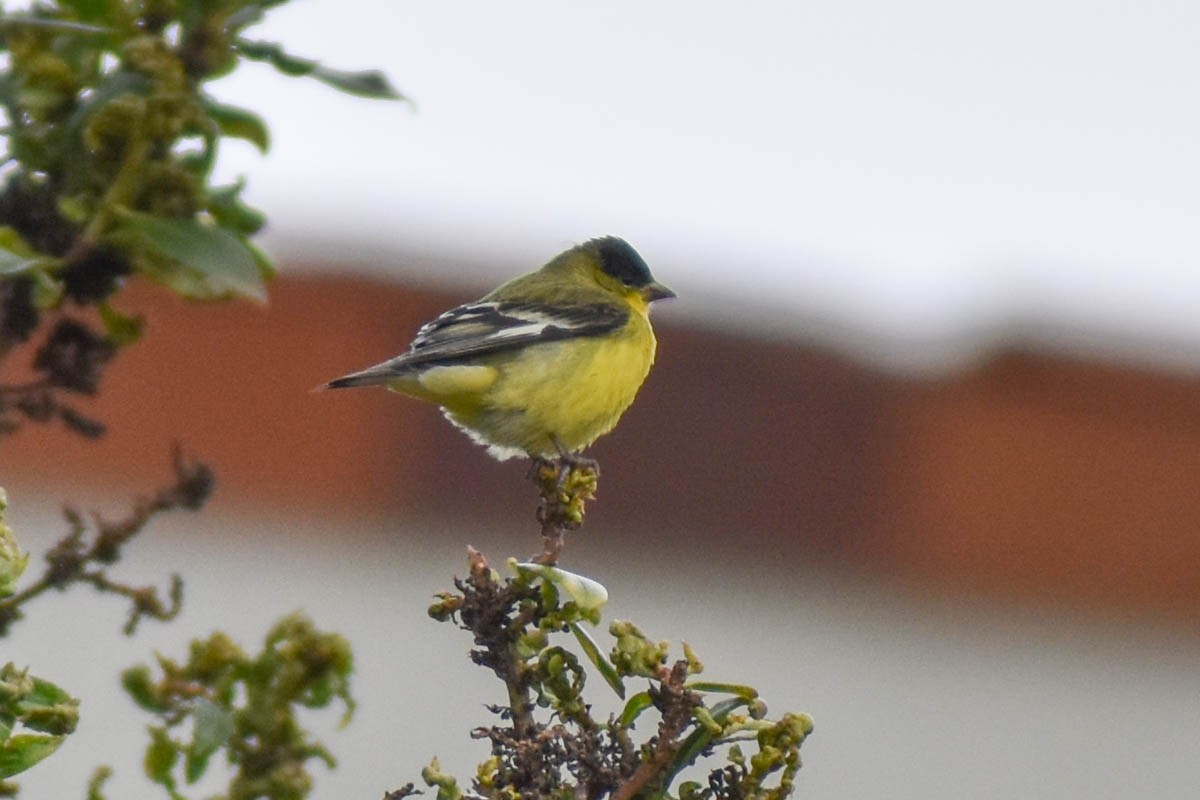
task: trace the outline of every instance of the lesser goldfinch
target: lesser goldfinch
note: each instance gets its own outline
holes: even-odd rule
[[[329,382],[323,389],[376,385],[439,405],[447,418],[500,460],[524,454],[532,458],[570,457],[610,431],[635,398],[655,358],[656,341],[648,316],[650,303],[676,295],[653,277],[643,258],[625,241],[613,236],[593,239],[561,253],[538,270],[513,279],[474,302],[451,309],[420,328],[407,353]]]

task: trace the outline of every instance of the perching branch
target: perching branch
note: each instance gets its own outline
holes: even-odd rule
[[[554,460],[539,458],[533,461],[528,476],[538,487],[540,498],[536,516],[543,536],[543,553],[533,557],[533,562],[552,566],[557,563],[565,543],[565,532],[579,529],[583,522],[586,502],[595,498],[599,474],[598,465],[593,460],[576,457],[564,457]]]

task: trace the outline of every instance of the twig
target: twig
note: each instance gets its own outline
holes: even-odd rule
[[[680,736],[691,720],[691,710],[700,702],[698,696],[683,687],[688,675],[688,663],[681,660],[664,676],[659,686],[656,704],[660,709],[662,716],[650,758],[642,762],[632,775],[613,791],[610,800],[630,800],[653,782],[661,778],[681,746]]]
[[[159,490],[149,498],[138,501],[126,519],[108,522],[95,513],[91,515],[96,534],[89,546],[84,540],[87,526],[78,511],[68,507],[63,511],[71,530],[47,552],[45,569],[41,577],[31,585],[0,602],[0,636],[6,635],[12,623],[21,618],[23,605],[50,589],[64,590],[73,583],[88,583],[101,592],[121,595],[133,601],[130,618],[125,627],[126,634],[132,633],[140,619],[147,616],[168,621],[178,613],[182,598],[182,581],[174,574],[166,602],[162,601],[154,587],[135,587],[111,580],[99,565],[112,565],[120,559],[122,547],[143,530],[152,517],[162,512],[176,509],[197,510],[205,503],[214,486],[214,475],[208,466],[198,462],[188,462],[177,446],[173,453],[174,483]]]

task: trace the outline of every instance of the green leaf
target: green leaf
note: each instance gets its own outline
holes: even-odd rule
[[[88,782],[86,800],[106,800],[103,791],[103,785],[112,775],[112,769],[107,766],[101,766],[96,768]]]
[[[653,706],[653,699],[649,692],[645,691],[636,694],[631,697],[626,704],[619,718],[619,724],[626,728],[630,727],[633,723],[644,711]]]
[[[96,85],[87,97],[74,111],[68,121],[68,130],[78,133],[91,115],[115,98],[123,94],[148,95],[154,87],[152,80],[146,76],[138,73],[121,70],[110,73],[102,82]]]
[[[239,180],[236,184],[216,188],[209,190],[207,209],[222,227],[247,235],[258,232],[266,223],[266,217],[262,212],[244,203],[240,197],[245,181]]]
[[[233,13],[225,20],[225,29],[231,31],[236,31],[261,21],[264,16],[264,11],[263,4],[253,4],[244,7]]]
[[[332,87],[352,95],[372,99],[390,99],[401,100],[405,99],[390,83],[385,75],[380,70],[348,71],[336,70],[319,66],[312,73],[313,77]]]
[[[24,734],[10,737],[0,744],[0,779],[5,779],[25,771],[51,754],[59,747],[65,737]]]
[[[264,120],[257,114],[241,107],[223,104],[207,97],[203,101],[203,108],[216,125],[222,135],[245,140],[253,144],[264,154],[269,150],[270,144],[269,130]]]
[[[0,248],[0,278],[9,275],[13,275],[33,269],[45,263],[47,259],[43,256],[25,256],[11,250]]]
[[[260,272],[260,274],[264,276],[264,280],[273,277],[276,273],[276,267],[267,254],[252,242],[245,242],[246,247],[254,258]]]
[[[267,62],[286,75],[295,76],[310,76],[340,90],[356,96],[379,99],[407,99],[392,86],[383,73],[377,70],[355,71],[344,71],[326,67],[316,61],[287,54],[278,44],[237,38],[236,42],[239,53],[249,59]]]
[[[4,489],[0,486],[0,599],[10,596],[16,592],[16,587],[29,562],[30,555],[22,551],[14,533],[4,522],[4,513],[7,507],[7,497]],[[10,690],[4,693],[4,700],[0,705],[0,741],[11,733],[11,720],[6,721],[5,707],[13,696]],[[0,675],[0,680],[4,679],[4,675]],[[6,723],[10,726],[5,731]]]
[[[23,702],[30,705],[51,706],[61,704],[78,703],[71,695],[53,683],[37,677],[33,677],[34,690],[31,694],[27,695]]]
[[[598,611],[608,600],[608,590],[597,581],[556,567],[529,562],[514,562],[508,566],[520,575],[536,575],[561,590],[573,600],[579,608],[588,611]]]
[[[175,779],[170,775],[179,754],[178,748],[163,728],[153,726],[150,730],[151,736],[151,742],[147,747],[144,759],[144,766],[147,777],[154,782],[165,787],[174,795]]]
[[[29,28],[77,33],[98,34],[105,34],[114,32],[111,28],[97,26],[63,20],[19,15],[0,15],[0,32],[16,28]]]
[[[678,773],[694,762],[718,735],[710,728],[700,724],[684,741],[666,769],[664,786],[669,786]],[[723,724],[731,712],[737,708],[746,704],[745,700],[739,697],[734,697],[718,703],[708,710],[710,717],[717,722]]]
[[[751,686],[714,682],[696,681],[684,683],[685,688],[700,692],[711,692],[731,694],[748,701],[752,701],[758,698],[758,691]]]
[[[711,731],[701,726],[695,729],[684,741],[672,759],[665,772],[665,778],[664,785],[669,786],[676,776],[680,772],[692,763],[712,741],[715,737]]]
[[[29,676],[30,690],[16,702],[15,709],[19,722],[30,730],[57,737],[73,732],[78,722],[78,710],[79,702],[55,684],[35,676]]]
[[[738,697],[734,697],[722,701],[713,705],[709,711],[713,719],[719,722],[723,723],[733,711],[748,704],[745,699]]]
[[[253,253],[238,237],[220,228],[203,225],[194,219],[163,219],[129,212],[124,219],[124,228],[142,235],[157,251],[196,273],[192,275],[176,275],[168,274],[155,276],[186,296],[203,298],[237,294],[261,301],[266,301],[265,282]]]
[[[625,699],[625,688],[622,680],[614,667],[602,653],[588,632],[572,621],[570,627],[585,654],[601,674],[612,689],[621,699]]]
[[[160,713],[166,710],[167,706],[161,701],[156,691],[152,675],[148,667],[141,665],[125,669],[121,675],[121,685],[138,706],[153,713]]]
[[[193,741],[187,751],[185,773],[187,783],[194,783],[203,775],[211,755],[226,744],[235,731],[235,722],[230,712],[201,697],[197,703],[193,713],[194,727]]]
[[[134,343],[141,337],[144,327],[144,318],[122,314],[114,309],[108,303],[102,303],[97,306],[108,339],[119,347]]]
[[[441,772],[438,758],[434,757],[429,765],[422,769],[421,776],[427,786],[438,789],[437,800],[461,800],[463,794],[457,783],[456,779],[452,776]]]
[[[11,251],[19,255],[30,256],[36,252],[23,238],[17,230],[10,226],[4,225],[0,227],[0,248]]]
[[[36,307],[41,310],[48,310],[58,307],[63,297],[64,287],[62,281],[56,279],[47,272],[41,269],[36,269],[31,273],[34,281],[32,298]]]
[[[109,4],[108,0],[60,0],[60,4],[69,8],[75,11],[81,19],[88,20],[100,20],[106,18]]]

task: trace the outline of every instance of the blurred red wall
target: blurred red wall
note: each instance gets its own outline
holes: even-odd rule
[[[1193,624],[1200,606],[1200,380],[1019,353],[1004,354],[965,373],[930,381],[900,380],[815,350],[660,324],[659,363],[623,423],[591,451],[604,466],[599,499],[590,514],[633,537],[653,533],[656,548],[766,549],[779,557],[862,572],[935,594],[986,594],[1019,602],[1050,603],[1107,615]],[[292,511],[528,518],[534,491],[521,483],[524,464],[495,464],[424,405],[377,390],[310,393],[320,382],[398,353],[425,319],[468,296],[440,295],[362,279],[290,276],[273,284],[270,305],[188,303],[147,285],[131,287],[120,306],[147,316],[146,338],[114,361],[99,398],[79,405],[111,427],[98,443],[39,425],[0,442],[0,486],[11,469],[61,485],[85,480],[127,494],[160,484],[175,440],[216,467],[224,499]]]

